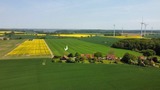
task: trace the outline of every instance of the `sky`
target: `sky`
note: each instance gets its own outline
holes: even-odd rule
[[[142,20],[142,16],[143,18],[145,23],[148,24],[147,29],[151,29],[152,26],[154,30],[155,29],[160,29],[160,0],[0,0],[0,28],[23,28],[54,29],[113,29],[113,25],[115,24],[116,29],[140,29],[140,24]]]

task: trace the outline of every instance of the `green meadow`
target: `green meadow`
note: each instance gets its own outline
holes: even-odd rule
[[[22,59],[20,60],[0,60],[0,90],[160,90],[160,85],[159,87],[160,80],[159,78],[160,74],[160,70],[156,68],[142,67],[123,64],[80,64],[58,63],[52,63],[50,59]],[[42,62],[44,62],[47,64],[43,65],[42,66]]]
[[[114,51],[115,55],[119,57],[121,57],[127,52],[133,54],[137,56],[138,56],[142,55],[140,53],[128,50],[127,50],[112,48],[111,47],[100,44],[94,43],[89,42],[77,39],[69,38],[64,38],[60,39],[46,39],[46,41],[47,43],[54,55],[65,55],[70,53],[74,53],[78,52],[82,54],[92,54],[96,52],[102,52],[104,56],[105,55],[108,54],[109,51]],[[63,49],[67,46],[69,47],[68,51],[66,51]]]
[[[106,37],[94,36],[96,37],[84,38],[79,39],[81,40],[93,43],[100,44],[107,46],[110,46],[114,43],[120,40],[121,40],[123,39],[113,38]]]
[[[0,59],[3,57],[9,52],[15,48],[23,42],[26,40],[8,40],[10,41],[6,40],[0,40]]]

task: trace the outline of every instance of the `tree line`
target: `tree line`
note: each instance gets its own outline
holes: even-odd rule
[[[125,39],[121,40],[113,44],[112,43],[112,47],[116,48],[120,48],[125,49],[132,50],[136,51],[141,52],[144,50],[146,50],[150,49],[155,51],[156,55],[160,55],[160,39]]]

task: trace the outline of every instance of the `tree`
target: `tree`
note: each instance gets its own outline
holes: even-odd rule
[[[71,53],[67,56],[69,57],[73,57],[73,54]]]
[[[80,62],[81,60],[81,56],[77,51],[75,54],[76,59],[75,57],[75,61],[77,62]]]
[[[75,54],[75,57],[80,57],[80,55],[77,51]]]
[[[98,58],[101,57],[102,57],[102,53],[101,52],[98,52],[94,53],[94,56]]]
[[[156,57],[152,57],[152,60],[157,63],[158,63],[158,58]]]
[[[148,49],[146,50],[142,50],[143,55],[148,57],[151,56],[156,55],[156,52],[154,50]]]
[[[121,60],[122,62],[130,64],[136,64],[137,57],[134,55],[127,53],[126,52]]]

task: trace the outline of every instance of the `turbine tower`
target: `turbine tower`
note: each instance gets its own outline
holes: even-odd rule
[[[153,27],[151,27],[151,34],[153,34]]]
[[[144,23],[145,28],[144,31],[144,37],[146,35],[146,31],[147,27],[148,24]]]
[[[143,37],[143,32],[142,29],[143,31],[143,27],[144,21],[143,23],[143,18],[142,16],[141,28],[141,37]]]
[[[122,26],[122,36],[124,32],[124,30],[123,32],[124,28]]]
[[[113,35],[115,38],[115,24],[113,25],[114,27],[114,31]]]

